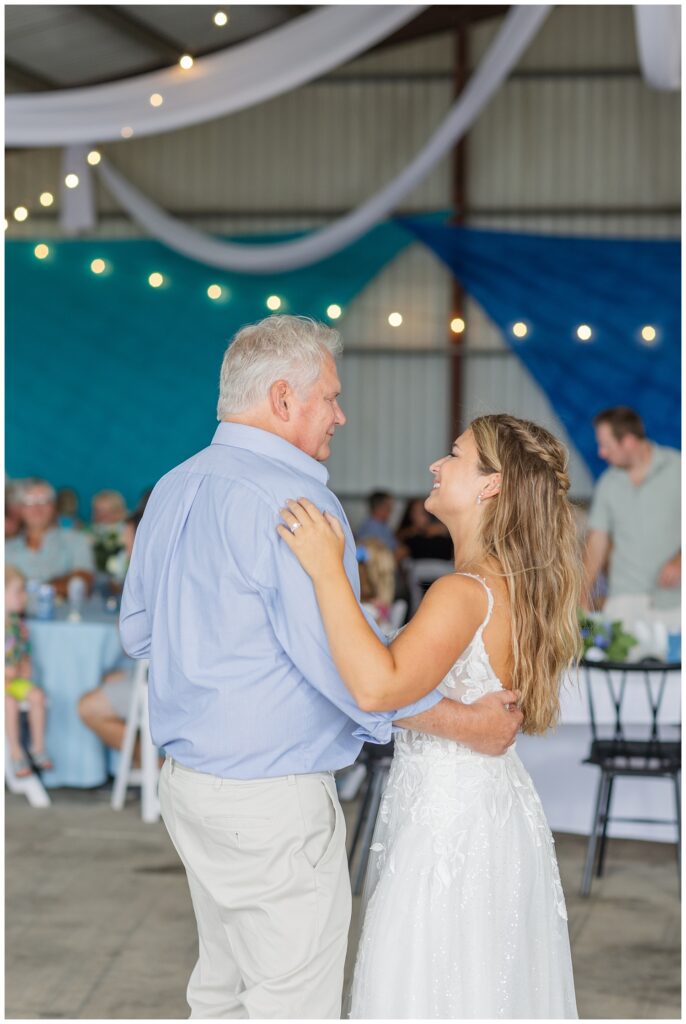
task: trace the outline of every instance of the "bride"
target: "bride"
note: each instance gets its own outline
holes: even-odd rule
[[[444,739],[399,729],[389,779],[379,813],[366,884],[366,909],[352,988],[351,1018],[577,1018],[565,903],[552,838],[538,795],[513,747],[500,757],[489,757]],[[456,573],[434,582],[412,620],[386,648],[367,624],[343,570],[344,534],[337,519],[305,500],[287,502],[278,531],[312,579],[333,656],[343,680],[364,710],[392,710],[418,699],[439,684],[444,695],[468,704],[489,692],[517,685],[526,733],[544,733],[559,715],[559,677],[578,650],[577,607],[580,577],[575,528],[567,495],[566,450],[547,430],[504,414],[478,417],[456,441],[450,454],[430,466],[435,480],[425,507],[447,526],[454,541]]]

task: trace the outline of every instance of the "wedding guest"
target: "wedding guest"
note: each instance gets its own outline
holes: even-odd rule
[[[40,771],[50,770],[54,765],[44,749],[45,713],[45,698],[43,692],[32,679],[31,653],[28,632],[23,616],[26,609],[27,597],[24,576],[13,566],[6,563],[5,570],[5,729],[15,776],[21,778],[29,776],[33,771],[22,745],[20,735],[20,712],[22,704],[27,704],[31,760]]]
[[[125,500],[119,491],[113,490],[102,490],[94,495],[91,503],[92,519],[90,528],[96,569],[100,572],[112,575],[112,562],[124,553],[124,535],[127,513]]]
[[[408,500],[396,534],[397,539],[405,546],[412,560],[429,559],[438,559],[453,560],[453,547],[447,528],[427,512],[424,506],[425,497],[416,497]]]
[[[369,611],[377,624],[384,631],[390,624],[390,613],[395,595],[395,559],[392,552],[379,540],[370,537],[357,547],[357,552],[360,581],[360,600],[362,607]]]
[[[92,526],[97,527],[107,528],[116,527],[123,527],[126,520],[127,512],[125,499],[121,493],[115,490],[102,490],[93,496],[92,503]]]
[[[133,662],[123,654],[118,666],[104,676],[100,685],[82,696],[78,706],[79,715],[86,726],[96,733],[105,745],[118,751],[122,746],[133,688]],[[135,512],[126,520],[124,532],[124,548],[122,554],[125,560],[122,574],[123,578],[131,556],[136,530],[142,517],[142,512]],[[134,752],[134,767],[139,765],[138,740]]]
[[[80,528],[84,525],[79,518],[79,500],[77,492],[73,488],[67,487],[63,487],[57,490],[56,501],[56,513],[58,526],[68,528]]]
[[[649,608],[676,608],[680,602],[681,562],[681,456],[677,450],[659,445],[648,439],[640,416],[631,408],[620,406],[599,412],[593,419],[599,456],[610,465],[597,482],[589,515],[584,561],[585,581],[584,605],[588,607],[596,579],[604,564],[609,561],[608,601],[605,607],[609,614],[616,599],[631,599],[636,618]]]
[[[75,530],[56,526],[56,494],[51,484],[40,478],[31,478],[20,483],[17,497],[22,526],[21,533],[6,542],[6,560],[20,570],[28,579],[51,583],[61,596],[65,596],[69,579],[75,575],[82,577],[89,588],[92,584],[94,566],[90,540],[86,535]]]
[[[388,547],[391,551],[396,552],[398,545],[397,539],[389,523],[394,509],[394,499],[390,492],[379,490],[371,493],[368,499],[368,515],[359,526],[356,532],[356,537],[362,541],[368,537],[372,537],[380,541]]]
[[[5,540],[17,536],[21,529],[21,518],[16,499],[16,484],[12,484],[7,481],[5,493]]]

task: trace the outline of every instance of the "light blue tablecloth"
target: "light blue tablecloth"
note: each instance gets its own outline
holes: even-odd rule
[[[99,684],[104,673],[111,671],[122,662],[123,652],[119,638],[116,614],[104,611],[91,603],[86,607],[81,622],[70,622],[63,611],[52,622],[29,619],[27,623],[32,646],[33,676],[45,691],[48,703],[47,712],[46,747],[55,763],[54,770],[43,775],[44,784],[52,788],[60,786],[91,787],[103,784],[108,776],[109,758],[107,748],[80,720],[77,708],[79,697]]]

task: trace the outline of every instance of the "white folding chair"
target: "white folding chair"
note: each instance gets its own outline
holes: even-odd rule
[[[24,795],[32,807],[43,808],[50,806],[51,801],[39,775],[33,772],[28,776],[19,778],[15,775],[9,746],[6,739],[5,744],[5,783],[11,794]],[[27,712],[29,705],[27,701],[23,701],[19,705],[20,712]]]
[[[391,606],[389,616],[389,625],[391,630],[395,631],[400,629],[404,622],[408,606],[407,601],[403,599],[396,599]]]
[[[160,809],[157,791],[159,775],[159,755],[150,735],[148,701],[148,661],[142,660],[137,663],[134,673],[134,682],[124,738],[110,804],[114,810],[120,810],[124,807],[128,786],[137,785],[141,787],[141,814],[143,822],[154,823],[160,818]],[[140,769],[132,767],[136,735],[140,736]]]

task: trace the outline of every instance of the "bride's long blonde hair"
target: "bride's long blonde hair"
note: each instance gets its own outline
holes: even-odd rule
[[[498,495],[486,502],[480,528],[480,544],[485,555],[497,560],[508,585],[511,613],[514,663],[513,687],[521,692],[524,733],[543,733],[557,722],[561,674],[579,652],[580,638],[577,616],[581,582],[581,560],[573,512],[567,496],[569,486],[567,449],[548,431],[535,423],[502,414],[478,417],[470,425],[479,456],[481,473],[500,473],[502,482]]]

